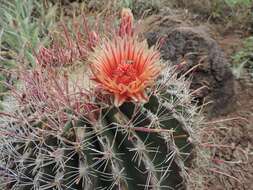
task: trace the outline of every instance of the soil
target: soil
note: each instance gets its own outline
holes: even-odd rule
[[[222,117],[213,118],[210,122],[214,121],[216,123],[206,126],[215,129],[215,132],[212,134],[213,138],[212,137],[213,142],[211,143],[215,147],[210,147],[210,151],[212,152],[213,167],[218,171],[222,172],[223,174],[216,172],[211,172],[212,178],[208,184],[208,188],[216,190],[222,189],[233,190],[247,190],[253,188],[253,157],[252,153],[253,147],[253,141],[252,137],[253,133],[253,90],[252,86],[245,85],[245,80],[242,84],[241,81],[236,81],[236,85],[235,89],[236,95],[235,110]],[[210,143],[205,141],[202,143]]]

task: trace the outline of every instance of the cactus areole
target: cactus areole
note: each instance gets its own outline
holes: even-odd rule
[[[102,38],[100,34],[93,30],[85,35],[79,33],[74,37],[64,30],[67,45],[42,48],[36,56],[38,64],[35,68],[21,72],[22,88],[14,91],[13,96],[17,103],[17,108],[13,112],[1,114],[2,120],[0,130],[0,134],[4,134],[0,139],[0,172],[3,172],[0,179],[2,189],[35,190],[57,189],[76,190],[144,190],[185,189],[187,184],[187,176],[185,168],[186,161],[193,147],[192,140],[193,129],[196,125],[196,108],[193,104],[189,89],[189,82],[176,74],[176,69],[167,63],[167,67],[160,59],[160,55],[157,47],[150,47],[135,34],[133,16],[129,9],[123,9],[118,30],[114,31],[113,37]],[[88,65],[88,72],[86,66],[82,74],[83,64]],[[91,76],[87,78],[77,73]],[[92,84],[87,88],[87,82]],[[80,36],[88,42],[82,41]]]

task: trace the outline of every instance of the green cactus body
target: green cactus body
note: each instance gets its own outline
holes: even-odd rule
[[[140,189],[185,189],[186,179],[184,164],[193,147],[188,140],[191,135],[190,129],[194,122],[195,107],[191,105],[191,99],[188,89],[188,83],[182,79],[176,77],[169,68],[160,78],[147,103],[142,104],[133,102],[125,102],[120,107],[116,107],[111,104],[102,104],[95,97],[93,111],[77,117],[70,111],[64,111],[68,116],[64,125],[60,124],[58,118],[45,118],[38,122],[25,120],[19,124],[14,121],[0,131],[16,134],[2,139],[1,148],[2,153],[1,158],[5,169],[7,167],[6,180],[10,180],[8,186],[9,188],[26,190],[31,189],[125,189],[133,190]],[[36,114],[36,108],[28,110],[26,118]],[[63,126],[62,128],[52,129],[49,125]]]

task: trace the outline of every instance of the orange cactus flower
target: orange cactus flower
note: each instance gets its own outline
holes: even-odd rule
[[[159,74],[161,69],[160,64],[160,55],[158,50],[153,47],[149,48],[146,41],[140,42],[135,37],[127,36],[122,37],[116,37],[112,40],[105,40],[101,45],[96,47],[93,52],[88,59],[91,65],[91,69],[93,76],[93,78],[100,87],[114,95],[114,105],[119,106],[126,101],[146,102],[148,99],[146,92],[147,87],[152,85]]]

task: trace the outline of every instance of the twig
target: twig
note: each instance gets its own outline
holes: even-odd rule
[[[209,171],[223,175],[231,178],[235,180],[239,183],[242,184],[242,182],[238,179],[235,177],[223,172],[218,170],[214,168],[207,169],[209,170]]]
[[[243,120],[247,122],[249,122],[246,118],[240,117],[235,117],[233,118],[229,118],[218,120],[208,122],[202,123],[202,124],[206,125],[218,123],[230,121],[235,120]]]

